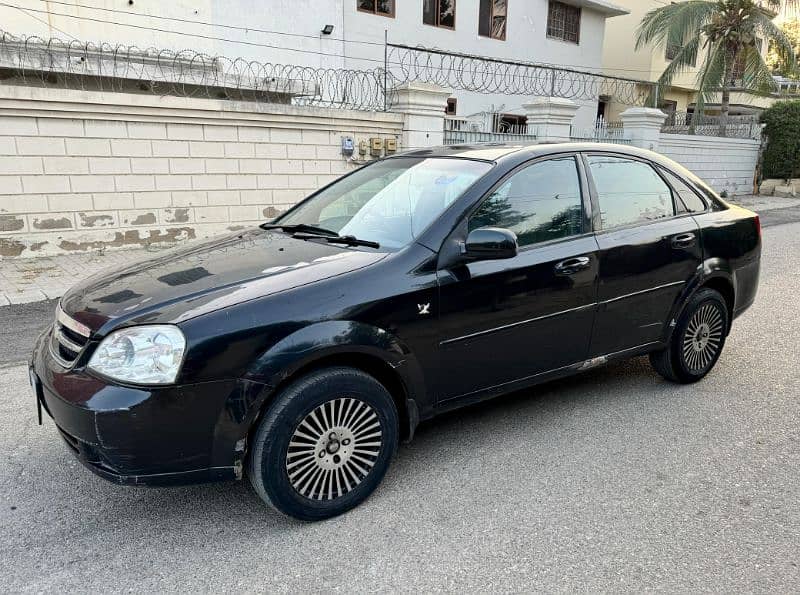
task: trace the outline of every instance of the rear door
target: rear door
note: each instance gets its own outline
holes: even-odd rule
[[[697,274],[702,261],[699,227],[691,215],[677,211],[672,190],[650,162],[631,157],[609,154],[587,154],[585,158],[591,181],[597,243],[599,248],[598,308],[589,356],[596,357],[631,349],[657,342],[662,338],[671,310],[688,284]]]

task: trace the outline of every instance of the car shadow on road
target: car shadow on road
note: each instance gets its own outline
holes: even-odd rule
[[[374,512],[384,506],[413,506],[413,500],[403,491],[409,489],[424,493],[437,478],[437,473],[447,466],[466,442],[490,445],[497,435],[526,438],[535,436],[545,444],[550,438],[547,434],[579,409],[584,415],[620,406],[636,406],[640,400],[656,398],[660,392],[674,397],[674,387],[658,378],[643,358],[618,363],[444,414],[421,425],[413,442],[402,445],[384,483],[367,503],[351,514],[363,514],[365,508]],[[81,469],[62,445],[58,443],[46,453],[63,460],[63,466],[76,469],[67,478],[44,480],[40,487],[67,500],[63,504],[85,519],[92,517],[99,527],[113,525],[136,527],[145,532],[154,522],[166,527],[203,526],[211,519],[225,518],[225,532],[249,532],[256,526],[275,535],[294,530],[303,523],[284,517],[261,502],[247,481],[169,488],[130,488],[110,484]],[[66,493],[60,480],[70,483]]]

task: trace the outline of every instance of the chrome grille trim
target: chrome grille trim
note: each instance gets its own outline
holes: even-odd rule
[[[59,304],[56,311],[56,319],[53,325],[49,342],[50,355],[63,367],[68,369],[72,367],[80,356],[88,342],[91,331],[88,327],[70,317],[64,312]]]
[[[63,310],[59,303],[56,313],[56,321],[63,326],[80,335],[88,339],[91,334],[91,329],[85,325],[69,317]]]
[[[58,342],[69,350],[78,354],[82,351],[83,347],[79,344],[75,343],[68,338],[66,336],[59,328],[55,327],[54,331],[56,339]]]

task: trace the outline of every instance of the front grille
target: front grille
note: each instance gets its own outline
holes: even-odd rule
[[[78,358],[88,342],[90,334],[90,329],[84,325],[66,315],[59,304],[57,309],[55,322],[51,333],[50,348],[52,354],[64,367],[71,367]]]

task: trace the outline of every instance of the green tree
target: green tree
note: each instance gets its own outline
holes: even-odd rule
[[[793,101],[779,101],[761,114],[761,121],[766,125],[765,130],[767,139],[767,143],[763,156],[763,171],[765,179],[774,178],[790,179],[800,177],[800,100]]]
[[[706,50],[704,61],[700,64],[697,81],[698,93],[695,112],[702,115],[706,106],[717,94],[721,94],[720,136],[725,136],[730,108],[731,89],[742,88],[752,93],[769,94],[777,88],[771,70],[761,55],[758,43],[771,43],[782,63],[793,69],[796,59],[791,40],[773,21],[765,6],[773,9],[799,4],[798,0],[764,0],[760,3],[753,0],[688,0],[659,7],[647,13],[638,27],[636,49],[653,44],[679,47],[672,61],[659,78],[659,87],[669,87],[675,77],[694,68],[701,49]]]
[[[800,73],[795,65],[789,65],[785,64],[775,46],[770,45],[766,61],[768,66],[776,73],[788,77],[796,79],[800,78]],[[781,24],[782,29],[789,39],[794,49],[796,55],[800,54],[800,19],[794,18]],[[794,66],[794,68],[786,68],[789,66]]]

